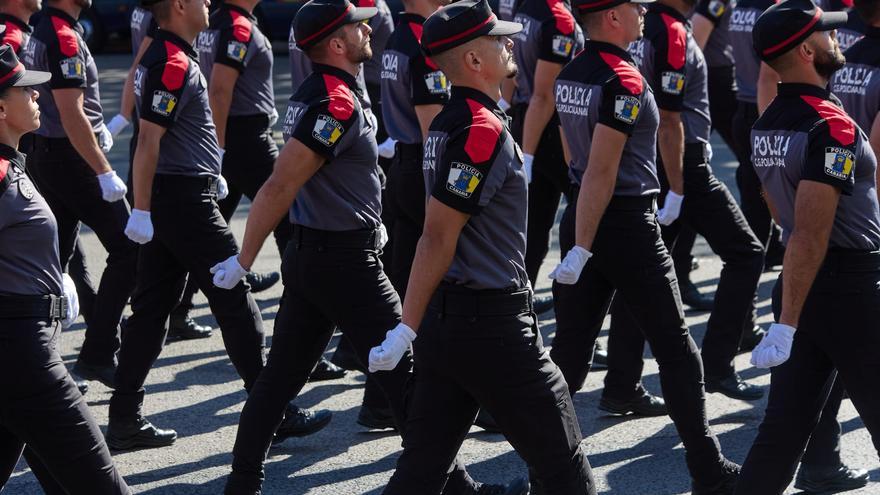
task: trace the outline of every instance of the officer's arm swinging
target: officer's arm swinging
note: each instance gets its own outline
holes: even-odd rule
[[[782,306],[779,322],[796,328],[807,296],[817,273],[826,255],[840,194],[839,190],[831,185],[809,180],[800,180],[796,193],[795,206],[794,227],[786,247],[783,265],[783,283]]]
[[[326,160],[295,138],[291,138],[282,149],[270,176],[257,193],[248,216],[241,252],[238,258],[240,264],[246,271],[250,269],[266,238],[276,227],[295,199],[300,189],[320,168]]]
[[[84,111],[84,90],[80,88],[65,88],[61,89],[53,89],[52,94],[58,109],[62,125],[70,141],[74,148],[93,170],[97,175],[112,171],[110,164],[100,148],[93,129]]]
[[[684,130],[680,112],[659,109],[660,119],[658,133],[658,145],[662,162],[671,190],[677,194],[683,195],[683,174]]]
[[[561,64],[538,59],[535,71],[533,91],[523,122],[523,136],[522,149],[525,154],[534,155],[536,151],[543,133],[555,110],[555,100],[554,93],[555,81],[562,68]]]
[[[437,115],[443,109],[442,105],[436,104],[428,104],[426,105],[415,105],[414,109],[416,113],[420,128],[423,142],[426,140],[429,128],[431,123]]]
[[[160,141],[166,132],[166,128],[141,118],[137,144],[132,166],[133,180],[133,197],[135,210],[150,211],[151,205],[152,186],[158,161]]]
[[[225,148],[225,138],[226,126],[233,95],[234,88],[240,72],[235,68],[222,64],[214,64],[211,73],[211,79],[209,85],[209,104],[211,109],[219,143],[221,148]]]
[[[715,27],[712,21],[699,13],[695,13],[692,17],[693,35],[700,49],[705,50],[706,45],[711,34]]]
[[[626,134],[603,124],[597,124],[594,130],[588,163],[582,181],[582,185],[577,199],[576,230],[576,244],[588,251],[592,251],[592,245],[600,222],[614,191],[620,161],[627,138]]]
[[[131,120],[133,111],[135,107],[134,82],[135,73],[138,66],[143,55],[154,39],[149,36],[145,36],[140,45],[125,80],[121,97],[120,108],[120,114],[127,119]]]
[[[418,243],[408,284],[406,296],[403,306],[402,322],[417,332],[431,297],[452,263],[461,231],[471,216],[448,206],[432,196],[427,203],[423,233]]]

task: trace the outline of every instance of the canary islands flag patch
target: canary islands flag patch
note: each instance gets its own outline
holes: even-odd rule
[[[483,174],[473,166],[458,162],[452,162],[450,168],[446,186],[448,191],[464,198],[470,198],[483,178]]]
[[[855,156],[853,152],[846,148],[828,147],[825,150],[824,172],[828,175],[843,180],[848,180],[855,164]]]
[[[329,147],[334,145],[338,141],[344,130],[343,126],[336,120],[327,115],[320,114],[316,120],[312,135],[316,139],[320,142]]]

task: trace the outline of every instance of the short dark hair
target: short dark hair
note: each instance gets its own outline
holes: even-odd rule
[[[172,0],[159,0],[151,5],[148,9],[155,18],[157,22],[165,22],[170,19],[171,13],[171,6]]]
[[[854,9],[866,24],[872,24],[880,20],[880,0],[854,0]]]

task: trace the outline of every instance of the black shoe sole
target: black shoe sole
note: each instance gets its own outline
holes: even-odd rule
[[[610,402],[604,399],[601,399],[597,409],[616,416],[625,416],[630,415],[642,417],[658,417],[668,415],[668,411],[648,411],[642,410],[638,407],[634,407],[627,404],[618,404]]]
[[[308,436],[317,432],[325,428],[332,420],[332,414],[327,414],[325,419],[313,423],[307,428],[300,430],[283,432],[276,432],[275,436],[273,437],[272,444],[280,443],[290,438]]]
[[[842,492],[853,490],[866,486],[870,479],[869,478],[850,479],[846,482],[839,481],[830,483],[814,482],[809,480],[801,479],[796,480],[794,486],[796,489],[801,490],[809,494],[818,495],[832,494]]]
[[[149,441],[136,438],[118,439],[109,435],[106,438],[107,444],[110,450],[117,451],[123,451],[137,449],[148,449],[165,447],[173,445],[176,441],[177,437],[176,435],[169,440],[165,439],[154,439]]]

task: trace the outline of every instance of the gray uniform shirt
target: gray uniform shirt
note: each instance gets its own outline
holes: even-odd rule
[[[82,29],[76,20],[61,10],[51,7],[46,7],[21,56],[21,60],[27,69],[52,73],[50,81],[34,88],[41,94],[38,100],[41,114],[41,127],[34,132],[41,136],[53,138],[68,137],[62,125],[59,112],[52,93],[52,89],[80,88],[84,90],[83,109],[94,131],[98,132],[103,122],[102,108],[100,100],[98,71],[94,60],[82,36]]]
[[[786,244],[794,226],[796,189],[803,179],[832,185],[841,191],[830,240],[831,247],[872,251],[880,249],[880,220],[876,184],[877,161],[865,134],[841,108],[826,89],[806,84],[780,84],[777,96],[754,125],[751,135],[752,159],[755,170],[778,215],[783,232],[783,240]]]
[[[207,83],[199,68],[195,51],[188,43],[169,31],[159,30],[135,70],[134,90],[137,114],[143,119],[166,128],[167,132],[161,137],[156,174],[219,177],[221,167],[220,152],[208,99]]]
[[[210,84],[211,74],[215,64],[225,65],[239,71],[239,76],[236,80],[228,116],[271,115],[275,109],[272,71],[274,59],[270,41],[259,28],[253,15],[235,5],[223,4],[210,17],[209,27],[197,37],[196,44],[201,70]]]
[[[688,20],[671,7],[659,4],[651,4],[645,19],[644,38],[631,44],[628,50],[654,91],[658,108],[674,112],[681,112],[681,119],[684,127],[686,143],[708,143],[711,129],[708,94],[707,67],[703,54],[693,37]]]
[[[736,69],[737,99],[749,103],[757,103],[757,86],[761,62],[753,46],[752,30],[756,20],[767,8],[774,4],[773,0],[738,0],[732,10],[729,25],[729,35],[734,57]]]
[[[507,116],[497,106],[495,101],[483,93],[466,87],[453,87],[451,100],[432,122],[424,151],[424,169],[426,189],[429,195],[450,207],[471,215],[461,232],[452,263],[444,278],[445,282],[473,289],[518,289],[528,286],[524,257],[526,242],[527,181],[523,165],[522,151],[513,139],[507,126]]]
[[[152,14],[149,10],[136,5],[132,11],[130,24],[131,32],[131,40],[132,54],[136,56],[143,41],[147,37],[154,37],[158,27]]]
[[[736,0],[700,0],[696,8],[696,12],[710,21],[714,27],[710,34],[705,47],[704,54],[708,67],[729,67],[735,64],[729,33],[729,26],[732,8]]]
[[[515,42],[513,50],[518,68],[515,91],[511,103],[516,104],[528,103],[532,97],[536,68],[539,60],[565,65],[580,51],[584,41],[583,33],[572,15],[568,0],[522,0],[515,14],[515,22],[523,24],[523,30],[512,36]]]
[[[22,50],[27,44],[33,30],[31,26],[14,16],[8,14],[0,13],[0,28],[2,28],[2,44],[11,46],[14,52],[20,57]]]
[[[847,61],[845,67],[836,72],[831,82],[832,91],[841,101],[845,110],[862,130],[869,134],[875,118],[880,111],[880,28],[868,27],[864,38],[854,44],[845,54]]]
[[[23,295],[63,295],[62,275],[59,258],[58,236],[56,220],[48,205],[25,173],[25,157],[9,146],[0,145],[0,282],[0,293]]]
[[[556,109],[567,141],[570,154],[569,175],[573,182],[580,185],[588,162],[593,133],[597,124],[602,124],[629,135],[619,165],[614,194],[620,196],[643,196],[657,194],[660,188],[656,171],[656,137],[659,124],[659,113],[650,87],[636,68],[628,53],[616,46],[604,42],[587,41],[584,51],[562,70],[555,84]]]
[[[366,94],[352,75],[340,69],[320,64],[314,64],[315,71],[305,80],[291,97],[282,128],[285,140],[293,137],[327,160],[320,168],[301,188],[290,210],[290,219],[292,223],[319,230],[336,231],[375,229],[381,224],[381,188],[377,164],[376,121],[366,103]]]

